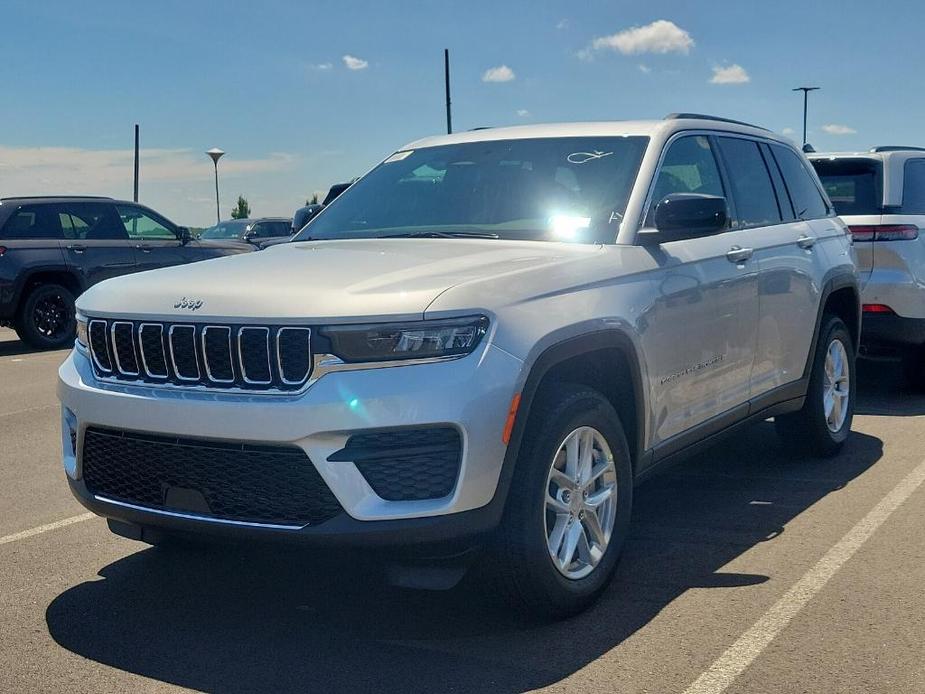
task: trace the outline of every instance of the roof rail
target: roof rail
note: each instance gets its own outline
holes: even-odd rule
[[[28,199],[33,200],[56,199],[81,199],[104,200],[112,200],[113,198],[106,196],[82,195],[19,195],[15,196],[7,196],[0,199],[1,200],[5,200]]]
[[[680,112],[682,113],[671,113],[664,117],[664,120],[691,119],[708,120],[721,122],[740,125],[751,127],[770,132],[770,130],[766,128],[742,121],[727,118],[704,114]]]
[[[903,151],[925,151],[925,148],[921,147],[913,146],[890,145],[886,146],[877,146],[870,149],[869,151],[873,153]]]

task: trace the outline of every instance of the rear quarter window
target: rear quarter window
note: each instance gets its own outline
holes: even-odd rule
[[[902,213],[907,214],[925,214],[925,159],[909,159],[904,166]]]
[[[811,162],[838,214],[843,215],[855,215],[880,214],[882,205],[882,168],[879,162],[873,160],[855,159],[816,159]]]
[[[12,214],[0,230],[0,239],[13,240],[63,239],[62,230],[56,216],[50,206],[36,205],[28,205],[21,207]]]

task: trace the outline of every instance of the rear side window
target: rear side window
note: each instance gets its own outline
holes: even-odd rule
[[[906,214],[925,214],[925,159],[909,159],[904,166],[902,212]]]
[[[31,205],[21,207],[10,217],[0,233],[0,239],[10,240],[17,239],[29,240],[38,239],[63,239],[61,228],[51,206],[45,205]]]
[[[800,156],[790,149],[780,145],[772,145],[771,148],[783,178],[797,218],[802,220],[821,218],[827,216],[829,211],[828,205]]]
[[[882,168],[878,162],[867,159],[816,159],[811,162],[821,180],[824,188],[839,215],[881,214],[882,186]]]
[[[60,220],[66,238],[81,240],[128,240],[128,236],[113,206],[103,203],[78,203],[58,204],[56,217]]]
[[[741,227],[766,225],[779,223],[782,219],[775,192],[769,172],[757,142],[740,138],[718,137],[719,149],[726,167],[735,204],[735,215],[734,226]]]

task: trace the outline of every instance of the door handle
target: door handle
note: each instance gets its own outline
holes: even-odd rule
[[[742,248],[738,246],[733,246],[726,254],[727,259],[731,262],[736,263],[742,263],[750,259],[755,251],[751,248]]]
[[[137,244],[139,245],[136,245],[136,249],[138,249],[145,253],[149,253],[152,251],[152,247],[148,245],[141,244]]]
[[[87,248],[85,246],[77,244],[71,244],[67,246],[67,249],[79,254],[84,252]]]
[[[797,244],[800,248],[808,250],[812,248],[816,242],[815,237],[805,235],[801,235],[797,240]]]

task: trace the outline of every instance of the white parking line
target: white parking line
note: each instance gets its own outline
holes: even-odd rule
[[[89,512],[64,519],[40,526],[9,535],[0,538],[0,545],[2,545],[24,539],[53,530],[84,521],[96,517],[94,513]]]
[[[847,533],[781,598],[704,672],[685,690],[685,694],[719,694],[727,689],[738,675],[746,669],[814,596],[821,590],[832,577],[860,548],[903,502],[907,500],[925,480],[925,459],[895,487],[860,521]]]

